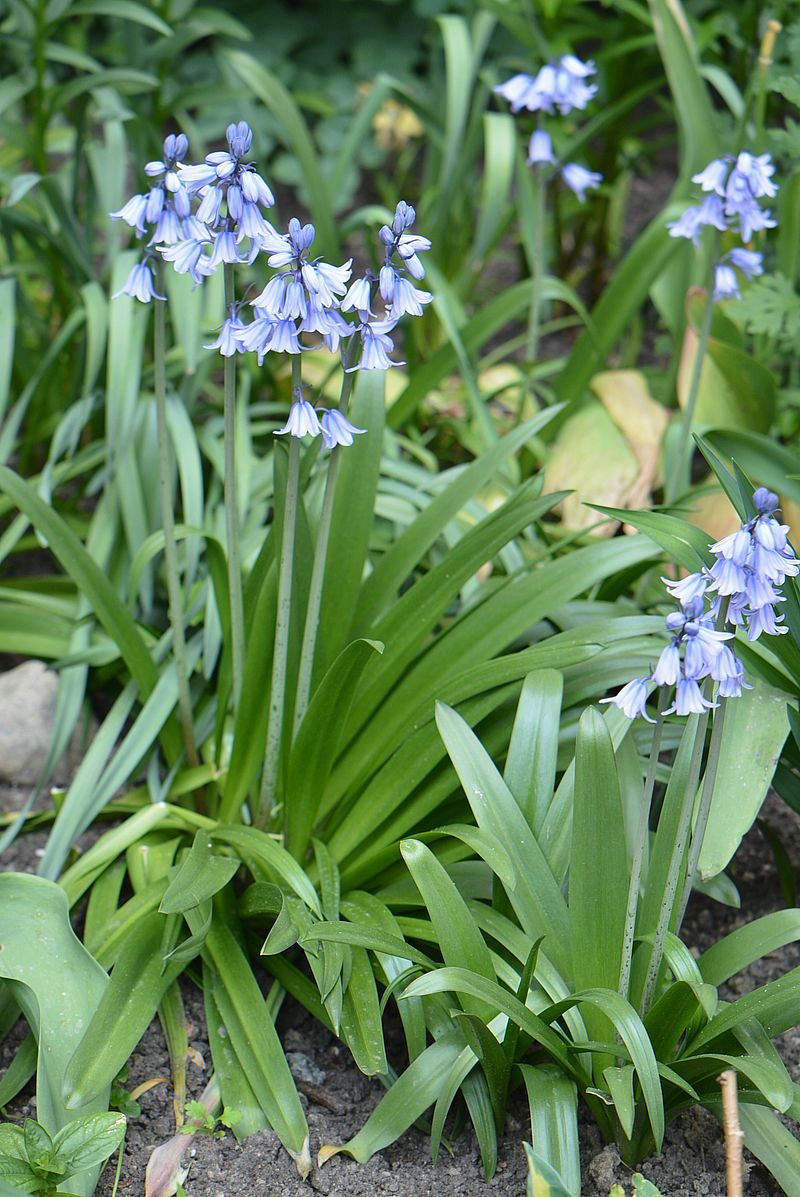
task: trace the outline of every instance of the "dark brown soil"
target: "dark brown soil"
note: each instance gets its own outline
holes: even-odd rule
[[[310,1189],[335,1197],[479,1197],[492,1193],[525,1197],[526,1169],[521,1140],[531,1137],[525,1102],[518,1099],[511,1106],[496,1175],[488,1183],[483,1179],[475,1138],[468,1129],[431,1165],[428,1139],[415,1129],[363,1165],[337,1156],[303,1182],[273,1133],[263,1132],[238,1145],[231,1133],[221,1140],[198,1135],[190,1142],[185,1159],[190,1171],[185,1184],[189,1197],[248,1197],[255,1188],[266,1197],[303,1197]],[[343,1143],[361,1127],[384,1091],[379,1082],[363,1077],[351,1064],[345,1049],[301,1009],[287,1004],[279,1017],[286,1052],[301,1053],[300,1065],[315,1070],[314,1083],[301,1098],[307,1111],[313,1156],[322,1143]],[[641,1169],[666,1197],[722,1197],[725,1192],[723,1143],[718,1121],[704,1110],[693,1110],[669,1126],[662,1156],[644,1162]],[[783,905],[770,850],[756,829],[746,839],[731,871],[742,895],[742,912],[697,898],[690,909],[685,932],[689,943],[701,949],[742,923]],[[119,1193],[137,1197],[144,1192],[144,1172],[151,1150],[174,1134],[171,1088],[165,1081],[140,1097],[142,1116],[130,1120]],[[630,1191],[629,1175],[612,1147],[605,1147],[588,1116],[582,1117],[583,1197],[607,1197],[613,1182]],[[197,1098],[207,1079],[210,1059],[205,1036],[201,994],[187,983],[184,993],[191,1043],[199,1055],[189,1065],[188,1094]],[[170,1072],[160,1027],[154,1022],[130,1060],[127,1088]],[[735,980],[738,993],[778,977],[798,963],[800,951],[796,945],[768,956]],[[766,818],[781,834],[792,861],[800,861],[800,819],[776,799],[765,807]],[[14,844],[1,863],[5,869],[34,869],[45,835],[35,832]],[[774,1197],[779,1187],[759,1164],[749,1161],[748,1197]],[[795,1080],[800,1080],[800,1028],[784,1035],[778,1045]],[[114,1170],[109,1166],[100,1181],[98,1197],[111,1197]],[[29,1096],[14,1110],[16,1115],[35,1111]],[[16,805],[8,790],[0,796],[0,806]]]

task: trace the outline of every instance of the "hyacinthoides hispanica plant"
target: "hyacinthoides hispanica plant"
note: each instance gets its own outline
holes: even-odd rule
[[[539,123],[530,138],[526,163],[532,168],[529,184],[531,195],[528,235],[530,242],[531,295],[526,346],[526,361],[531,368],[537,360],[544,296],[544,284],[547,272],[545,228],[548,216],[547,193],[549,185],[559,178],[582,204],[585,200],[587,190],[597,188],[603,180],[601,175],[573,162],[561,163],[556,156],[550,131],[542,125],[542,114],[567,116],[574,111],[583,111],[596,94],[597,86],[586,81],[595,73],[594,62],[583,62],[574,55],[566,54],[542,67],[534,77],[521,72],[495,88],[495,92],[508,101],[512,112],[519,113],[522,109],[537,113]]]
[[[799,1192],[800,1146],[773,1113],[796,1110],[793,1084],[770,1039],[797,1022],[800,969],[729,1004],[718,999],[718,987],[776,945],[800,939],[800,910],[779,911],[740,928],[696,959],[678,936],[688,898],[702,871],[712,807],[717,821],[747,826],[736,806],[748,795],[731,781],[745,773],[764,795],[788,726],[783,695],[762,702],[756,673],[747,681],[739,651],[788,630],[775,609],[800,570],[773,494],[763,487],[747,493],[749,512],[736,532],[705,548],[709,564],[666,588],[680,607],[666,616],[668,638],[647,675],[630,680],[609,702],[605,719],[595,707],[583,711],[573,758],[560,770],[556,742],[567,688],[552,671],[536,671],[525,679],[502,775],[466,720],[440,703],[436,721],[477,823],[470,839],[495,881],[476,893],[475,877],[448,876],[426,842],[410,838],[401,846],[411,879],[388,890],[398,912],[392,932],[407,937],[406,957],[422,975],[397,989],[399,1005],[439,995],[450,1018],[472,1028],[467,1047],[437,1043],[415,1060],[354,1139],[338,1148],[362,1160],[378,1149],[402,1097],[408,1117],[423,1112],[414,1092],[427,1076],[426,1104],[434,1100],[434,1153],[460,1085],[485,1157],[491,1157],[510,1089],[522,1079],[530,1099],[533,1149],[528,1151],[532,1183],[574,1197],[581,1192],[576,1106],[580,1092],[608,1140],[616,1140],[629,1166],[660,1147],[666,1122],[698,1101],[719,1113],[718,1073],[723,1065],[739,1072],[745,1140],[791,1197]],[[389,927],[351,929],[342,922],[313,929],[320,939],[367,944],[381,954],[393,943]],[[670,750],[675,752],[657,817],[652,812],[652,795]],[[735,848],[731,846],[711,871],[719,874]],[[642,736],[641,720],[656,724],[652,737]],[[442,829],[457,840],[466,832],[455,826]],[[706,752],[706,722],[715,721]],[[443,962],[430,959],[435,944]]]

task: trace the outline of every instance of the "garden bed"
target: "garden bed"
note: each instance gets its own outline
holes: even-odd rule
[[[245,1197],[256,1185],[269,1197],[299,1197],[311,1190],[335,1197],[486,1197],[493,1193],[519,1197],[525,1192],[527,1168],[522,1142],[530,1133],[525,1099],[520,1090],[512,1104],[500,1146],[497,1174],[487,1183],[482,1174],[478,1150],[471,1127],[452,1142],[433,1167],[427,1136],[414,1129],[363,1165],[336,1156],[302,1182],[274,1133],[264,1131],[239,1144],[230,1132],[222,1140],[196,1134],[184,1157],[190,1171],[184,1185],[190,1197]],[[379,1081],[364,1077],[352,1063],[345,1048],[289,998],[278,1018],[282,1041],[292,1063],[311,1132],[312,1156],[321,1144],[345,1142],[362,1126],[385,1090]],[[667,1197],[721,1197],[725,1192],[724,1149],[720,1125],[709,1112],[695,1107],[668,1127],[662,1154],[643,1163],[642,1172]],[[730,869],[743,901],[739,911],[695,895],[684,926],[688,944],[701,951],[743,923],[784,906],[771,850],[756,827],[747,836]],[[144,1192],[145,1169],[152,1150],[175,1133],[171,1086],[166,1080],[141,1096],[142,1114],[129,1123],[118,1193],[137,1197]],[[607,1197],[611,1184],[618,1183],[629,1190],[629,1172],[620,1162],[615,1147],[606,1147],[585,1110],[580,1123],[584,1197]],[[187,1096],[197,1099],[207,1081],[210,1062],[201,994],[185,983],[183,993],[195,1061],[188,1061]],[[131,1060],[126,1085],[131,1090],[152,1078],[169,1076],[169,1061],[158,1021],[154,1021]],[[726,996],[733,997],[779,977],[800,963],[800,946],[790,945],[761,959],[735,979]],[[761,815],[779,835],[793,863],[800,859],[800,819],[779,799],[770,799]],[[2,858],[2,870],[34,871],[46,834],[35,832],[18,839]],[[776,1186],[769,1174],[747,1154],[747,1197],[774,1197]],[[800,1081],[800,1026],[782,1036],[777,1045],[794,1079]],[[114,1177],[113,1159],[100,1180],[97,1197],[112,1197]],[[21,787],[2,790],[1,805],[6,809],[17,807],[25,795]],[[13,1112],[15,1116],[35,1114],[30,1087]],[[15,1038],[1,1048],[0,1059],[4,1065]],[[389,1045],[403,1042],[389,1031]]]

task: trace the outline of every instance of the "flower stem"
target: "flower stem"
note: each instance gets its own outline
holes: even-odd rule
[[[537,360],[541,323],[542,296],[545,273],[545,257],[544,238],[546,183],[540,167],[534,166],[531,176],[533,198],[532,215],[532,226],[531,297],[529,313],[525,355],[528,365],[531,369]]]
[[[235,354],[224,358],[223,422],[224,432],[224,501],[231,631],[231,646],[233,709],[237,711],[241,692],[244,658],[244,618],[236,475],[236,373]],[[235,298],[233,265],[225,263],[224,268],[224,283],[225,313],[227,317]]]
[[[718,237],[715,237],[711,253],[711,262],[706,288],[706,298],[686,403],[682,415],[678,441],[669,476],[666,481],[665,497],[669,504],[689,485],[691,473],[690,469],[692,452],[690,446],[690,437],[711,330],[714,310],[714,282]]]
[[[195,740],[187,664],[182,590],[177,557],[166,408],[166,302],[157,299],[154,304],[154,375],[157,421],[159,488],[164,545],[169,617],[173,635],[173,648],[178,686],[178,710],[187,760],[190,767],[197,767],[199,760]],[[158,267],[158,291],[162,293],[163,269]]]
[[[697,813],[689,855],[685,883],[678,914],[677,927],[681,925],[690,898],[705,833],[708,822],[716,775],[719,761],[727,700],[723,699],[714,717],[701,798]]]
[[[618,992],[627,999],[629,990],[637,914],[645,845],[647,841],[650,815],[663,729],[663,712],[664,689],[658,691],[658,708],[643,792],[639,823],[634,848],[627,904]]]
[[[640,1012],[643,1018],[648,1011],[652,1002],[663,956],[664,943],[670,926],[684,857],[690,833],[692,816],[699,779],[709,713],[706,709],[699,717],[689,766],[675,839],[671,856],[652,949],[643,990]]]
[[[286,697],[286,675],[288,655],[297,512],[299,489],[300,439],[290,435],[289,458],[279,565],[276,624],[270,693],[270,702],[263,773],[258,807],[254,823],[263,829],[268,826],[274,809],[279,771]],[[292,355],[293,398],[302,398],[300,355]]]
[[[308,707],[310,695],[327,557],[335,498],[336,483],[341,459],[342,446],[336,445],[331,452],[316,542],[299,666],[294,716],[293,735],[296,735]],[[345,414],[352,386],[353,373],[344,372],[339,408]]]

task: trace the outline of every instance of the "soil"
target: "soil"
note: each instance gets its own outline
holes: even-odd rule
[[[362,1165],[339,1155],[301,1181],[289,1156],[271,1132],[262,1132],[239,1144],[229,1131],[222,1140],[197,1134],[188,1145],[184,1161],[190,1170],[184,1185],[190,1197],[244,1197],[256,1188],[267,1197],[306,1197],[310,1190],[334,1197],[442,1197],[525,1197],[526,1163],[521,1141],[530,1135],[525,1101],[512,1101],[495,1177],[485,1182],[474,1137],[467,1129],[432,1166],[428,1139],[415,1129]],[[287,1002],[278,1020],[283,1042],[302,1087],[301,1096],[310,1126],[312,1157],[321,1144],[344,1142],[360,1128],[384,1092],[380,1082],[362,1077],[340,1044],[300,1008]],[[715,1117],[700,1109],[687,1112],[668,1128],[662,1155],[646,1161],[640,1169],[665,1197],[722,1197],[726,1192],[722,1135]],[[730,870],[742,897],[742,911],[728,908],[701,897],[694,898],[684,927],[688,943],[701,950],[743,922],[784,906],[771,851],[756,828],[746,838]],[[137,1197],[144,1192],[145,1170],[151,1151],[174,1134],[171,1087],[165,1079],[140,1097],[141,1116],[130,1119],[118,1193]],[[580,1126],[583,1167],[583,1197],[608,1197],[610,1185],[618,1182],[629,1193],[630,1176],[613,1147],[606,1147],[584,1110]],[[187,982],[184,999],[194,1057],[189,1063],[187,1083],[189,1097],[200,1097],[210,1060],[205,1033],[201,994]],[[130,1090],[150,1079],[169,1076],[168,1057],[158,1022],[153,1023],[131,1059],[126,1084]],[[779,977],[800,962],[800,949],[793,945],[764,958],[734,980],[737,994]],[[769,799],[762,816],[778,831],[792,862],[800,862],[800,818],[777,799]],[[15,841],[0,863],[3,869],[34,870],[47,836],[37,831]],[[747,1197],[773,1197],[781,1190],[760,1164],[748,1157]],[[781,1037],[777,1044],[795,1080],[800,1081],[800,1026]],[[113,1165],[108,1165],[100,1181],[97,1197],[112,1197]],[[19,806],[22,790],[0,790],[0,809]],[[15,1118],[36,1111],[30,1091],[15,1106]],[[6,1044],[0,1064],[6,1064],[10,1044]]]

